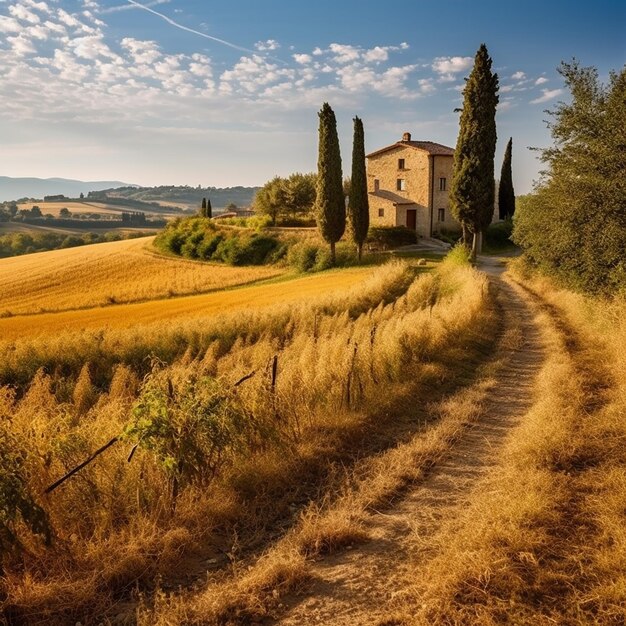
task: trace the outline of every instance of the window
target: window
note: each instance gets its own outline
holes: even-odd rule
[[[405,169],[405,159],[399,159],[398,162],[398,169],[403,170]]]
[[[378,211],[378,216],[380,217],[384,217],[384,208],[379,208]]]
[[[442,191],[446,191],[447,179],[445,178],[439,178],[439,190]]]
[[[405,191],[406,189],[406,180],[404,179],[397,179],[397,190],[400,191]]]
[[[374,191],[377,192],[379,191],[379,179],[374,179]]]
[[[439,208],[438,211],[438,222],[444,222],[445,220],[445,209],[443,208]]]

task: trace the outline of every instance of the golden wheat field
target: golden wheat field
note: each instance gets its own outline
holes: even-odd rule
[[[284,270],[274,267],[249,267],[243,268],[205,264],[161,255],[151,248],[152,238],[142,238],[13,257],[0,260],[0,316],[16,315],[69,310],[198,293],[235,286],[280,275]]]
[[[176,319],[178,321],[214,315],[252,307],[259,309],[269,305],[315,297],[321,294],[346,289],[362,281],[374,270],[370,267],[296,278],[283,282],[251,286],[237,289],[183,297],[112,306],[10,317],[0,319],[0,335],[6,340],[14,340],[25,336],[48,335],[75,330],[125,328]],[[214,279],[218,279],[222,271],[226,280],[252,280],[266,277],[256,273],[257,268],[245,268],[211,267],[215,274]],[[233,275],[229,275],[228,269],[234,269]]]

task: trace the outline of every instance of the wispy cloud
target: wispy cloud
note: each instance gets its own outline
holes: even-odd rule
[[[558,88],[552,90],[542,89],[543,95],[535,99],[530,101],[531,104],[538,104],[547,102],[557,97],[563,93],[563,89]]]
[[[543,77],[538,77],[534,84],[537,85],[545,84],[545,83],[549,82],[547,78]]]

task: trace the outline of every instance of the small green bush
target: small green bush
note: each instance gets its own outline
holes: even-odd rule
[[[287,261],[290,266],[300,272],[312,271],[316,263],[317,254],[320,248],[320,246],[304,241],[295,244],[290,247],[287,256]]]
[[[417,243],[417,233],[403,226],[397,226],[395,227],[371,227],[368,233],[367,242],[376,244],[381,247],[392,248]]]
[[[440,240],[450,244],[454,246],[458,243],[461,238],[462,234],[458,231],[445,229],[441,229],[433,234],[433,237]]]
[[[503,249],[514,246],[510,238],[513,230],[513,224],[511,218],[502,222],[498,222],[490,225],[485,234],[485,245],[492,249]]]
[[[221,242],[224,240],[224,235],[210,231],[205,234],[203,239],[199,244],[197,250],[198,258],[205,260],[209,260],[212,258]]]

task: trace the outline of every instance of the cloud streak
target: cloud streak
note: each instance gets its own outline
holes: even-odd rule
[[[106,8],[101,8],[96,12],[103,15],[124,11],[132,10],[140,7],[135,7],[130,4],[125,4]],[[147,8],[149,8],[169,3],[171,0],[152,0],[154,1],[148,2],[144,5]]]
[[[239,51],[255,54],[255,51],[232,43],[222,39],[215,37],[194,29],[190,28],[179,23],[165,15],[151,8],[150,6],[141,4],[135,0],[126,0],[129,4],[153,14],[154,15],[159,17],[171,25],[179,29],[218,43]]]

